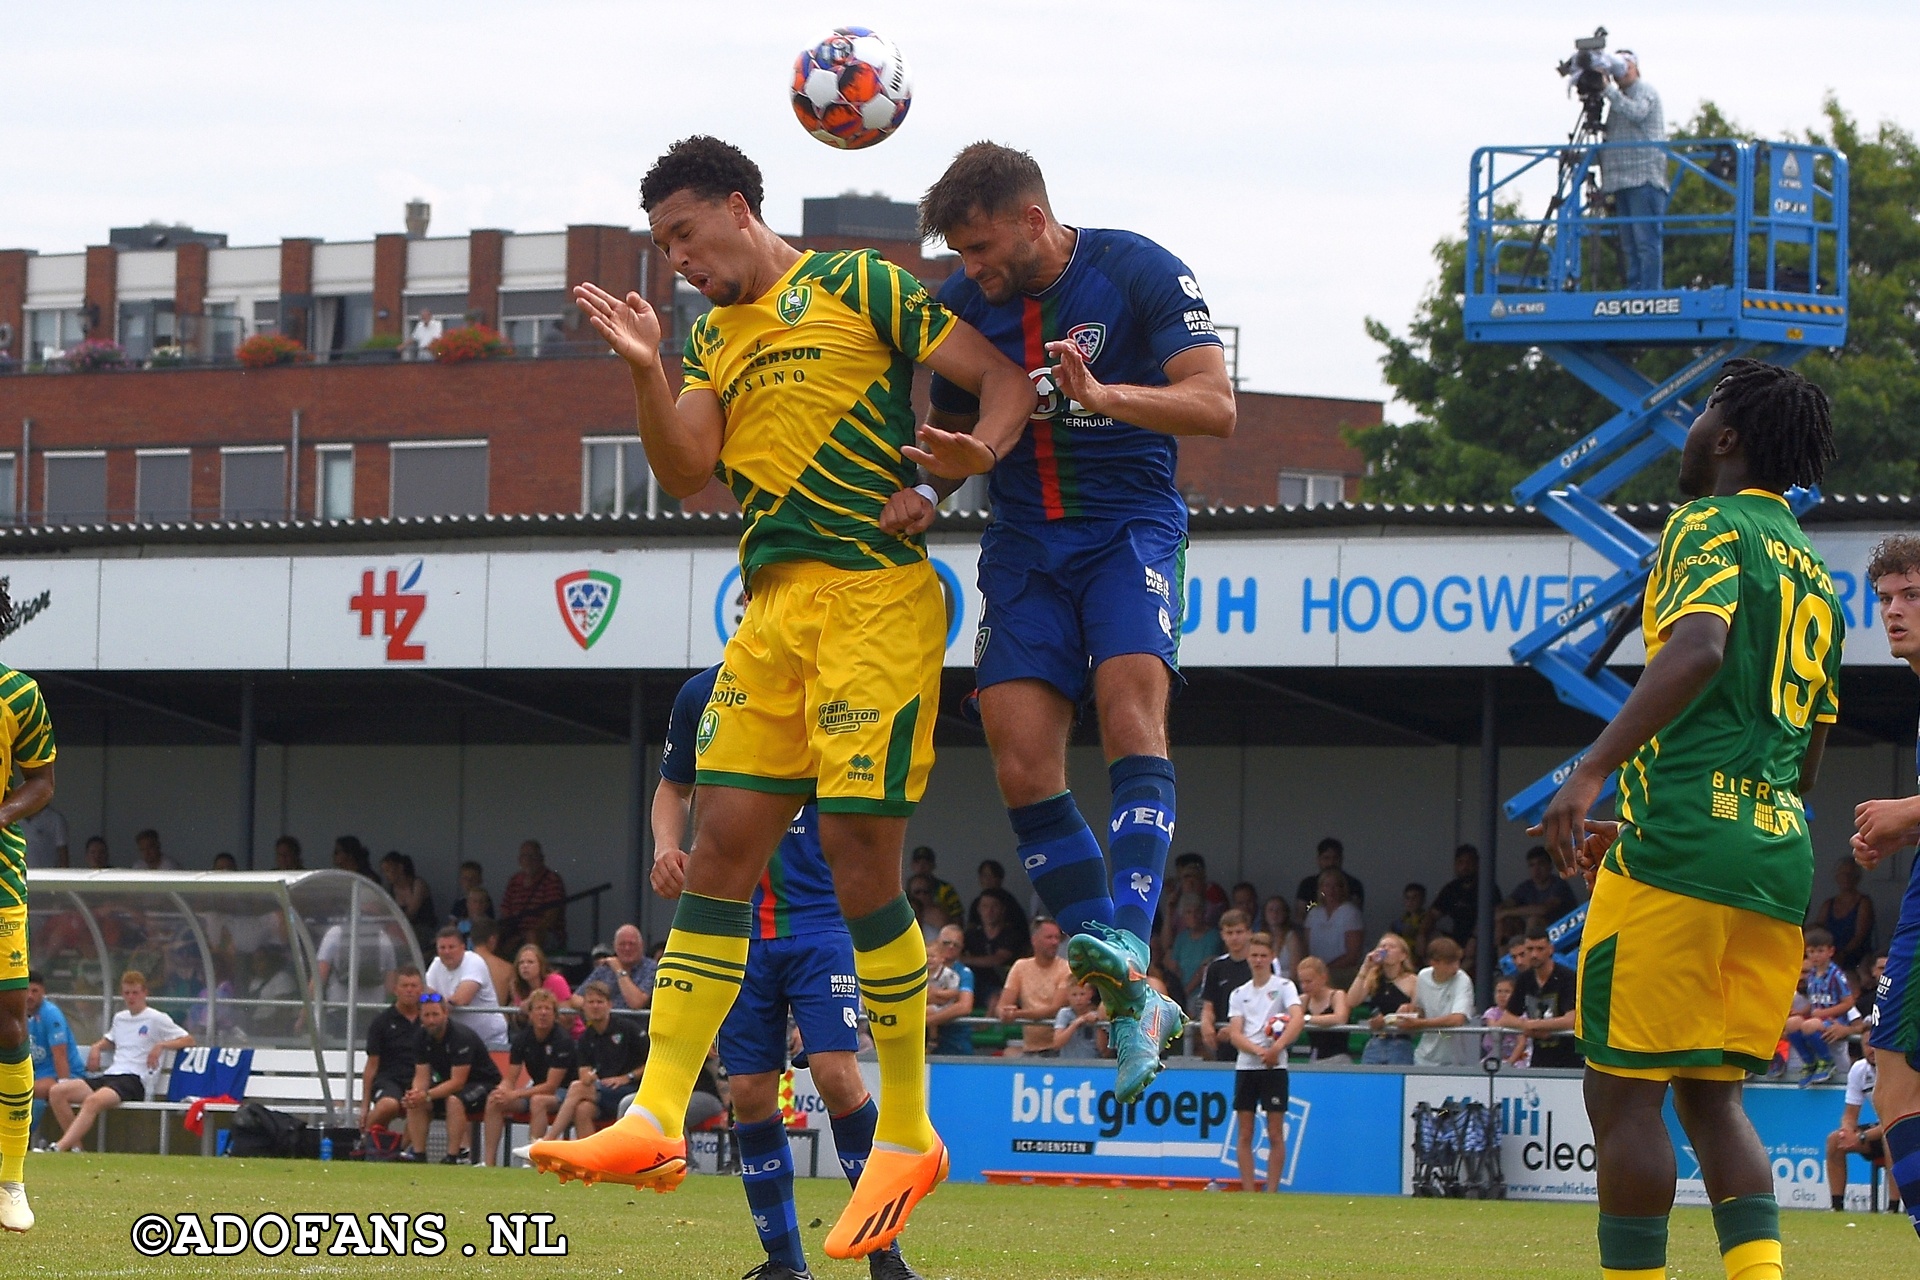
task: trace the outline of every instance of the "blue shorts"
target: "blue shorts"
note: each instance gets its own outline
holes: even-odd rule
[[[1045,680],[1077,705],[1087,696],[1091,669],[1116,656],[1148,652],[1162,659],[1178,681],[1178,654],[1184,599],[1185,532],[1158,520],[1064,520],[1032,529],[996,519],[983,535],[977,582],[985,602],[975,646],[976,681],[979,688],[1022,678]]]
[[[807,1054],[858,1050],[859,994],[851,938],[843,929],[752,941],[741,990],[718,1035],[719,1055],[729,1076],[779,1072],[787,1066],[789,1010],[798,1027]]]
[[[1867,1040],[1876,1050],[1904,1054],[1916,1070],[1920,1070],[1920,857],[1917,857],[1898,915],[1874,1008],[1874,1025]]]

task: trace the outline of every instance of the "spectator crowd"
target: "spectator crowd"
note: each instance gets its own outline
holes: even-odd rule
[[[430,960],[423,970],[407,962],[390,931],[361,930],[358,989],[349,987],[348,921],[333,921],[316,947],[312,991],[294,977],[283,929],[245,917],[213,916],[214,973],[202,974],[200,952],[176,939],[128,949],[121,1008],[99,1041],[82,1048],[37,973],[28,993],[38,1106],[53,1116],[55,1149],[77,1149],[101,1112],[151,1095],[165,1049],[185,1047],[206,1024],[207,998],[268,1002],[252,1024],[303,1036],[309,998],[383,1008],[352,1023],[366,1050],[358,1119],[402,1160],[424,1160],[429,1122],[445,1121],[447,1163],[500,1161],[508,1124],[525,1126],[531,1138],[590,1133],[615,1118],[636,1087],[648,1050],[645,1020],[657,965],[637,924],[622,924],[585,958],[567,952],[567,887],[536,840],[525,841],[496,902],[480,862],[465,861],[442,897],[400,850],[378,859],[352,835],[333,841],[331,866],[381,884]],[[1216,883],[1198,851],[1176,857],[1153,931],[1149,980],[1192,1018],[1186,1052],[1235,1065],[1241,1151],[1249,1153],[1256,1111],[1284,1115],[1287,1065],[1336,1062],[1464,1068],[1496,1055],[1510,1068],[1577,1068],[1583,1064],[1572,1030],[1577,976],[1549,928],[1580,908],[1586,886],[1560,877],[1544,848],[1526,852],[1526,877],[1505,894],[1493,885],[1491,921],[1480,920],[1479,851],[1461,844],[1438,891],[1408,882],[1393,905],[1372,908],[1386,927],[1369,941],[1367,884],[1348,866],[1342,841],[1326,837],[1291,894]],[[997,859],[980,860],[970,901],[941,876],[936,850],[922,845],[910,854],[906,889],[926,938],[930,1052],[1095,1059],[1112,1055],[1106,1016],[1094,990],[1071,979],[1061,931],[1036,897],[1022,904]],[[1850,1115],[1829,1144],[1830,1160],[1876,1155],[1877,1128],[1857,1115],[1865,1062],[1855,1051],[1877,982],[1876,920],[1850,857],[1808,922],[1803,979],[1768,1077],[1810,1085],[1846,1081]],[[25,825],[31,866],[69,866],[65,822],[43,816]],[[690,1126],[726,1123],[728,1083],[712,1053],[689,1115]],[[155,829],[136,833],[134,870],[177,870]],[[1498,943],[1495,989],[1477,992],[1471,974],[1487,933]],[[290,835],[274,843],[276,868],[304,870],[302,844]],[[83,866],[112,867],[107,841],[96,835],[83,844]]]

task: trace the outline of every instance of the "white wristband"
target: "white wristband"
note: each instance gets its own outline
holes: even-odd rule
[[[913,486],[913,491],[920,494],[926,498],[930,504],[937,508],[940,502],[940,498],[936,490],[930,485],[922,483]]]

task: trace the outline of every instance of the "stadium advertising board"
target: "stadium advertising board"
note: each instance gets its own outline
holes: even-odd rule
[[[715,662],[746,607],[733,548],[653,549],[20,560],[5,569],[27,621],[6,642],[5,661],[28,670],[201,670],[690,668]],[[1504,666],[1511,646],[1600,581],[1608,566],[1566,536],[1490,534],[1425,537],[1201,536],[1189,548],[1186,583],[1168,590],[1167,628],[1179,631],[1182,663],[1190,667]],[[1875,631],[1875,604],[1860,578],[1867,553],[1884,529],[1816,535],[1849,622],[1845,661],[1878,664],[1893,662]],[[969,667],[981,606],[975,582],[979,545],[971,540],[936,540],[931,556],[947,606],[947,666]],[[1636,636],[1620,647],[1618,662],[1637,664],[1642,652]]]
[[[953,1178],[978,1182],[989,1171],[1182,1177],[1237,1181],[1231,1070],[1175,1069],[1164,1072],[1138,1103],[1121,1107],[1113,1095],[1113,1064],[1016,1059],[931,1065],[930,1105],[935,1126],[949,1146]],[[1401,1161],[1397,1128],[1378,1122],[1400,1104],[1401,1079],[1392,1073],[1292,1072],[1283,1186],[1295,1191],[1395,1195]],[[1262,1119],[1255,1151],[1257,1173],[1264,1178],[1268,1146]]]
[[[1578,1078],[1502,1072],[1493,1084],[1502,1137],[1502,1166],[1510,1199],[1592,1201],[1596,1199],[1594,1144]],[[1746,1107],[1772,1163],[1776,1197],[1782,1207],[1821,1209],[1828,1206],[1824,1164],[1824,1139],[1838,1125],[1842,1098],[1839,1090],[1754,1087],[1743,1092]],[[1450,1100],[1487,1102],[1486,1076],[1407,1075],[1402,1120],[1404,1146],[1410,1150],[1413,1140],[1412,1110],[1421,1101],[1437,1107]],[[1677,1153],[1677,1203],[1709,1205],[1697,1161],[1669,1101],[1664,1115]],[[1412,1193],[1411,1163],[1402,1175],[1402,1193]],[[1863,1182],[1855,1191],[1864,1206],[1866,1189]],[[1865,1166],[1856,1162],[1855,1175],[1864,1175]]]

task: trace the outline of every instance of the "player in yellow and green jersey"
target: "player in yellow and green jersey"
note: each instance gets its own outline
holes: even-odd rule
[[[24,1189],[24,1164],[30,1138],[34,1097],[33,1071],[27,1027],[28,945],[28,907],[26,842],[16,823],[41,811],[53,799],[55,744],[51,722],[37,684],[29,677],[0,664],[0,784],[6,788],[0,802],[0,1228],[25,1233],[35,1222]],[[14,612],[4,579],[0,577],[0,639],[15,630]]]
[[[920,535],[898,531],[888,501],[916,481],[915,462],[949,478],[987,472],[1017,442],[1037,402],[1027,375],[928,295],[916,279],[871,252],[799,252],[761,220],[762,176],[750,159],[719,139],[693,136],[674,145],[647,173],[640,192],[655,242],[679,274],[716,305],[689,332],[677,401],[659,355],[661,321],[636,292],[621,299],[585,284],[574,295],[592,323],[631,367],[641,442],[663,488],[685,498],[719,476],[742,507],[741,574],[750,601],[693,737],[699,825],[655,987],[649,1059],[629,1115],[585,1140],[534,1143],[531,1162],[562,1177],[673,1189],[685,1174],[684,1112],[700,1067],[739,990],[747,961],[753,891],[796,811],[816,796],[820,839],[851,938],[881,1074],[873,1149],[849,1206],[824,1243],[831,1257],[864,1257],[891,1244],[915,1205],[946,1175],[946,1152],[927,1119],[925,1088],[925,949],[899,879],[906,820],[925,790],[947,633],[943,596]],[[916,360],[981,397],[980,423],[971,437],[917,431],[909,393]]]
[[[1686,437],[1678,480],[1692,500],[1669,517],[1650,575],[1643,609],[1647,665],[1632,694],[1550,803],[1538,832],[1568,874],[1583,868],[1595,882],[1582,940],[1575,1031],[1588,1064],[1584,1091],[1596,1142],[1600,1265],[1608,1280],[1662,1280],[1677,1168],[1661,1109],[1669,1089],[1702,1171],[1729,1280],[1778,1280],[1782,1274],[1778,1211],[1770,1162],[1741,1104],[1744,1076],[1766,1070],[1796,988],[1813,879],[1813,855],[1802,796],[1813,785],[1828,728],[1836,719],[1844,618],[1830,577],[1784,499],[1790,487],[1817,485],[1834,452],[1828,402],[1820,390],[1787,368],[1734,359]],[[1619,822],[1587,821],[1606,775],[1619,770]]]

